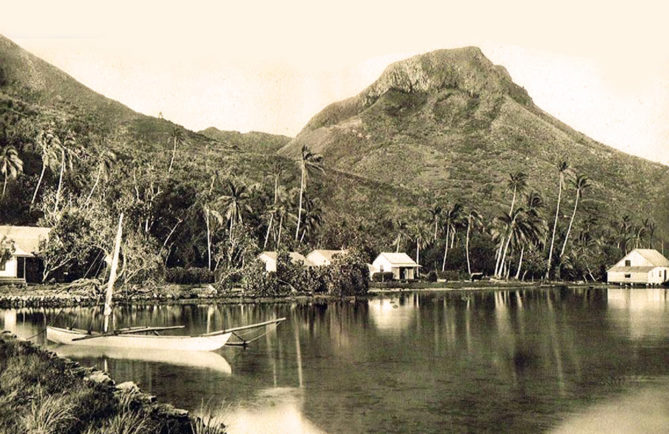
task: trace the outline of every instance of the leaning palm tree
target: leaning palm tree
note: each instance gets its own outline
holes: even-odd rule
[[[467,226],[465,246],[466,257],[468,273],[471,275],[472,271],[471,272],[470,251],[469,246],[471,230],[473,228],[477,228],[482,226],[482,217],[480,213],[474,208],[470,208],[467,214]]]
[[[42,166],[40,175],[31,200],[31,206],[34,204],[46,170],[48,168],[52,169],[57,166],[57,162],[59,159],[58,152],[57,152],[60,145],[60,140],[53,132],[51,128],[48,128],[39,132],[36,139],[37,147],[38,145]]]
[[[0,149],[0,172],[3,176],[3,181],[2,198],[4,198],[8,178],[16,179],[23,170],[23,162],[19,156],[18,151],[12,146],[5,146]]]
[[[571,181],[576,190],[576,194],[573,212],[572,213],[568,227],[558,259],[564,255],[566,247],[571,231],[578,207],[580,199],[585,191],[591,186],[590,181],[588,177],[584,175],[577,175],[576,178]]]
[[[559,215],[560,205],[562,192],[564,184],[565,175],[569,169],[569,165],[567,161],[562,161],[557,165],[559,177],[558,194],[555,216],[550,245],[546,271],[545,278],[549,280],[552,266],[553,252],[555,237]]]
[[[300,189],[297,220],[297,225],[295,235],[296,242],[299,238],[302,209],[303,195],[306,186],[307,178],[310,172],[316,171],[320,172],[324,172],[323,163],[323,157],[318,154],[312,153],[306,145],[303,145],[301,152],[301,157],[298,163],[301,173]]]
[[[514,209],[513,213],[504,213],[497,219],[502,223],[505,228],[504,245],[498,267],[495,271],[495,277],[501,277],[503,274],[503,270],[505,266],[506,255],[507,255],[510,243],[514,237],[518,238],[523,233],[518,228],[519,220],[523,218],[525,211],[523,207]]]
[[[107,181],[114,165],[116,161],[116,155],[114,152],[107,150],[103,150],[97,155],[96,173],[96,177],[93,185],[89,193],[85,202],[85,205],[87,205],[91,198],[100,180]]]
[[[448,254],[449,246],[453,244],[456,227],[459,225],[462,214],[463,208],[461,204],[455,203],[452,207],[446,210],[443,216],[444,226],[446,230],[446,235],[443,260],[442,263],[442,272],[445,271],[446,262]]]
[[[171,173],[176,153],[177,147],[179,145],[186,143],[185,135],[183,129],[176,126],[174,126],[169,136],[169,140],[173,142],[173,150],[168,170],[168,173]]]

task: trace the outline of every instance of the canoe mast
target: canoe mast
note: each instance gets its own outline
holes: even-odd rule
[[[111,267],[109,279],[106,292],[104,311],[104,327],[103,332],[107,334],[109,326],[109,319],[112,312],[112,302],[113,288],[116,278],[122,234],[123,212],[120,216],[114,247],[113,257]]]

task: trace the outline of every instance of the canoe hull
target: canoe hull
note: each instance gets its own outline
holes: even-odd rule
[[[222,348],[230,338],[231,333],[224,333],[206,336],[163,336],[132,334],[102,335],[80,340],[74,339],[91,336],[84,331],[64,329],[48,326],[46,334],[48,340],[59,344],[116,348],[134,348],[160,350],[199,351],[213,351]]]

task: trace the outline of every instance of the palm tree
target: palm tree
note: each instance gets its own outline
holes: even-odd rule
[[[323,163],[323,157],[318,154],[312,153],[306,145],[303,145],[301,152],[301,157],[298,163],[300,168],[301,174],[300,188],[298,209],[297,224],[295,235],[295,240],[298,241],[302,210],[303,194],[306,187],[306,183],[309,173],[315,171],[324,172]]]
[[[317,199],[311,199],[307,196],[304,197],[304,208],[305,212],[303,216],[303,227],[299,242],[302,243],[307,234],[312,234],[319,228],[322,223],[322,215],[323,211]]]
[[[524,207],[514,209],[514,211],[510,213],[504,213],[498,217],[499,222],[505,227],[504,245],[499,263],[500,264],[495,271],[495,277],[501,277],[503,273],[502,272],[504,268],[506,256],[508,252],[509,245],[514,237],[518,238],[521,234],[521,231],[517,230],[517,221],[522,218],[524,213]]]
[[[476,228],[482,226],[482,217],[480,213],[475,209],[471,207],[467,215],[467,227],[465,247],[467,266],[468,272],[471,276],[471,267],[469,247],[470,235],[472,227]]]
[[[512,191],[512,198],[509,213],[509,215],[513,213],[516,200],[517,194],[523,192],[527,187],[527,176],[524,172],[518,171],[519,172],[509,174],[509,178],[507,184],[508,189]],[[500,241],[496,254],[495,276],[497,275],[497,271],[501,266],[501,259],[506,237],[503,237]]]
[[[2,198],[4,198],[8,178],[16,179],[23,170],[23,162],[20,158],[16,149],[12,146],[5,146],[0,149],[0,172],[3,176],[3,181]]]
[[[559,182],[557,203],[555,215],[554,225],[553,225],[551,241],[549,250],[549,254],[545,278],[548,279],[550,278],[550,273],[552,265],[552,260],[555,237],[559,214],[562,190],[564,185],[564,180],[566,172],[569,170],[569,165],[567,161],[562,161],[557,165],[559,176]]]
[[[515,203],[517,194],[522,193],[527,187],[527,174],[523,172],[519,171],[519,172],[509,174],[509,179],[507,183],[508,188],[513,192],[512,196],[512,200],[510,209],[509,214],[513,213]]]
[[[456,226],[460,223],[460,220],[463,209],[462,205],[456,202],[451,208],[446,210],[444,214],[444,226],[446,230],[446,237],[445,241],[444,254],[442,264],[442,272],[445,271],[445,267],[449,248],[449,242],[452,246],[455,235]]]
[[[168,170],[168,173],[171,173],[172,168],[176,153],[177,147],[179,145],[186,143],[185,135],[183,129],[176,126],[174,126],[168,139],[173,142],[173,150]]]
[[[42,166],[40,175],[31,200],[31,206],[33,205],[42,182],[47,167],[54,168],[58,159],[57,150],[60,145],[60,141],[56,135],[53,132],[51,128],[47,128],[46,131],[43,130],[39,132],[36,140],[41,156],[41,160]]]
[[[571,182],[574,186],[576,190],[576,194],[574,208],[570,220],[563,244],[558,259],[562,257],[565,252],[566,246],[568,241],[575,217],[578,207],[579,201],[585,190],[586,190],[591,186],[590,181],[588,177],[584,175],[578,175]]]
[[[438,233],[438,227],[439,219],[443,211],[443,209],[440,204],[434,203],[429,210],[430,215],[432,219],[430,220],[434,222],[434,227],[433,242],[436,242]]]
[[[411,238],[415,241],[416,245],[416,263],[420,265],[420,251],[422,247],[428,238],[430,230],[423,222],[419,220],[415,220],[415,222],[410,225],[408,229],[408,232]]]
[[[234,223],[243,223],[243,216],[246,212],[251,213],[252,211],[249,205],[246,203],[250,197],[247,186],[240,182],[233,180],[228,180],[226,184],[226,192],[219,200],[225,212],[225,217],[229,223],[229,227],[230,237],[232,234]]]
[[[643,223],[644,226],[649,236],[649,246],[648,248],[652,249],[653,247],[653,240],[654,234],[657,228],[656,224],[652,219],[648,218],[646,218]]]
[[[540,211],[544,206],[543,198],[540,193],[534,191],[527,195],[526,206],[526,211],[524,233],[524,239],[527,241],[532,241],[532,244],[540,244],[540,236],[546,232],[545,226],[546,226],[545,222],[540,213]],[[518,264],[515,279],[519,279],[527,243],[523,243],[521,246],[520,256]]]
[[[269,221],[263,245],[263,249],[265,249],[268,243],[270,233],[272,233],[273,225],[279,210],[285,208],[286,204],[288,201],[288,193],[285,187],[278,184],[278,181],[275,185],[274,196],[274,200],[272,204],[266,209],[265,214]],[[285,215],[285,212],[282,214]]]
[[[97,164],[96,177],[93,185],[89,193],[85,202],[85,205],[87,205],[92,195],[101,178],[105,181],[109,180],[108,179],[114,164],[116,161],[116,155],[112,151],[106,150],[102,150],[98,155],[97,160]]]
[[[76,152],[74,148],[75,143],[74,136],[69,132],[65,140],[61,142],[60,140],[53,142],[59,152],[60,152],[61,156],[59,179],[56,195],[54,208],[54,212],[56,212],[58,208],[62,186],[63,176],[67,167],[72,171],[74,164],[74,160],[77,156]]]
[[[396,252],[399,252],[403,238],[409,238],[408,224],[406,222],[403,217],[399,217],[395,219],[393,224],[395,227],[397,232],[397,236],[393,242],[393,244],[396,248]]]

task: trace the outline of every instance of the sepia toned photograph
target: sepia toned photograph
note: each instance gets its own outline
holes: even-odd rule
[[[475,433],[669,433],[669,47],[668,6],[656,1],[379,1],[147,1],[21,0],[2,5],[0,19],[0,434]]]

